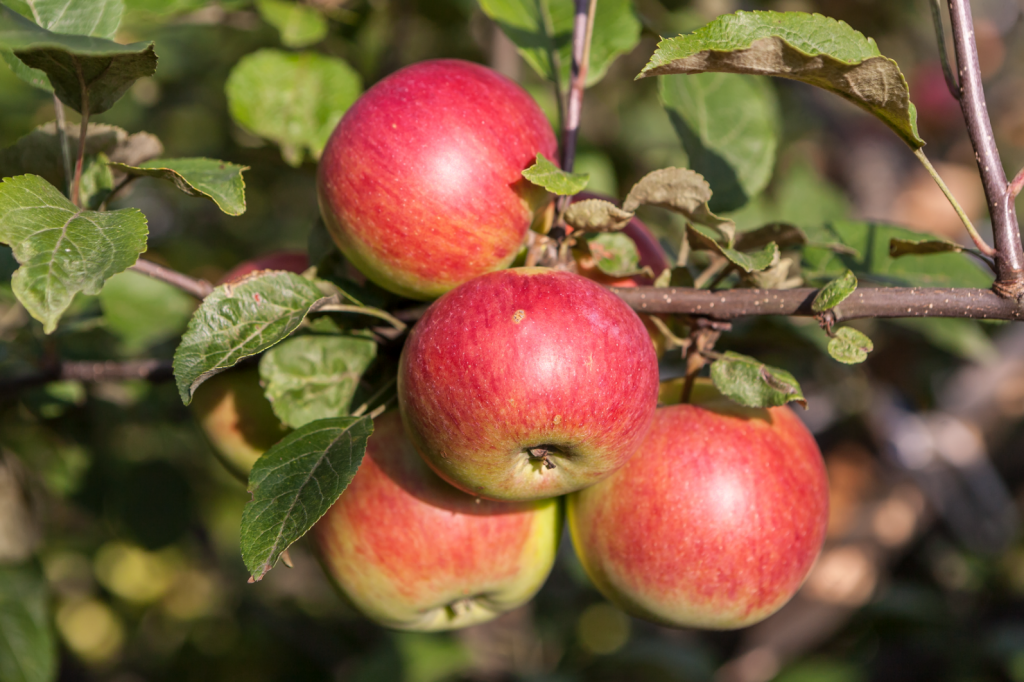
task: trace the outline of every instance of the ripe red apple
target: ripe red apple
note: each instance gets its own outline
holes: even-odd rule
[[[424,631],[454,629],[486,621],[529,600],[544,583],[554,563],[561,527],[560,500],[516,503],[481,501],[453,488],[436,476],[419,456],[405,434],[399,414],[391,411],[377,419],[362,464],[346,491],[311,531],[325,569],[344,595],[364,615],[388,627]]]
[[[698,403],[659,407],[645,441],[627,465],[604,481],[568,497],[568,517],[575,549],[592,581],[605,596],[631,614],[670,626],[727,629],[746,627],[771,615],[792,597],[809,572],[824,542],[828,511],[828,482],[822,457],[813,437],[789,408],[749,409],[722,398],[707,384],[694,391]]]
[[[245,482],[256,459],[287,433],[264,395],[257,368],[227,370],[205,381],[195,395],[191,407],[216,456],[233,475]],[[241,263],[226,274],[219,283],[233,282],[259,270],[284,270],[301,274],[308,266],[307,255],[302,252],[281,251],[269,254]]]
[[[499,500],[529,500],[556,496],[591,485],[621,467],[635,451],[647,429],[657,402],[658,368],[653,346],[639,317],[609,290],[579,275],[540,268],[519,268],[485,275],[459,287],[434,303],[413,329],[403,349],[398,372],[398,400],[409,435],[425,459],[443,478],[469,493]]]
[[[549,195],[520,176],[540,152],[553,161],[558,147],[549,123],[532,98],[519,85],[483,66],[458,60],[431,60],[403,68],[373,86],[347,111],[328,141],[318,167],[317,184],[321,212],[329,230],[343,254],[373,282],[397,294],[426,301],[484,273],[509,267],[532,223],[546,213]]]

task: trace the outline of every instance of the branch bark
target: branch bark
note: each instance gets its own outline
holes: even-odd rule
[[[1002,320],[1024,320],[1024,302],[999,296],[991,290],[966,288],[911,288],[860,288],[830,312],[833,322],[858,318],[945,317]],[[685,314],[702,316],[720,320],[730,320],[745,316],[772,315],[817,317],[811,305],[819,290],[810,288],[784,290],[764,289],[736,289],[718,292],[677,287],[659,288],[649,287],[611,289],[637,312],[656,314]]]
[[[1024,256],[1014,202],[995,141],[983,90],[979,61],[969,0],[949,0],[949,6],[954,44],[959,74],[960,102],[978,164],[992,220],[996,255],[997,278],[993,290],[1001,296],[1015,298],[1024,294]]]

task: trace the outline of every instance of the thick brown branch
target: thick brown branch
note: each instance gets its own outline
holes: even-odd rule
[[[64,361],[51,368],[23,376],[0,381],[0,395],[5,396],[13,395],[18,391],[55,381],[70,380],[92,383],[111,382],[139,379],[156,382],[169,380],[173,378],[171,361],[151,359],[124,361]]]
[[[205,280],[195,279],[171,269],[160,265],[152,261],[145,260],[140,258],[130,269],[171,284],[199,299],[203,299],[213,291],[213,286]]]
[[[993,225],[994,242],[996,250],[997,279],[993,289],[1001,296],[1017,297],[1024,293],[1024,257],[1014,203],[995,141],[985,99],[969,0],[949,0],[952,30],[959,75],[960,102],[981,175]]]
[[[836,321],[860,318],[945,317],[1009,320],[1024,320],[1024,303],[1002,297],[987,289],[955,288],[895,288],[860,288],[832,311]],[[819,290],[808,288],[786,290],[738,289],[717,292],[687,288],[635,287],[612,290],[636,311],[645,313],[698,315],[723,320],[760,315],[817,316],[810,306]]]

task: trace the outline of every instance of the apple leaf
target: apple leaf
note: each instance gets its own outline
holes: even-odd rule
[[[640,205],[646,204],[659,206],[679,213],[691,221],[716,228],[732,242],[735,232],[735,226],[731,221],[717,217],[708,207],[712,194],[710,186],[700,174],[688,169],[670,167],[653,171],[645,176],[633,186],[623,203],[623,210],[634,213]]]
[[[93,210],[98,209],[111,194],[114,188],[114,177],[109,164],[109,158],[102,152],[94,156],[86,157],[83,161],[83,166],[80,181],[80,194],[83,205],[87,208]]]
[[[828,352],[836,360],[844,364],[857,364],[865,361],[868,355],[874,348],[871,339],[858,330],[851,327],[843,327],[838,329],[828,343]]]
[[[780,257],[780,250],[777,244],[771,241],[761,247],[753,253],[747,253],[736,248],[732,248],[719,243],[706,227],[692,224],[687,224],[687,237],[692,248],[696,250],[706,250],[716,252],[747,273],[763,271],[779,263]]]
[[[327,21],[321,13],[310,6],[282,0],[256,0],[256,8],[263,20],[278,30],[283,46],[291,48],[303,48],[319,42],[326,37],[329,29]]]
[[[28,174],[39,175],[58,188],[67,187],[56,122],[49,122],[18,139],[14,144],[0,151],[0,178]],[[89,123],[87,131],[85,149],[86,159],[101,153],[106,154],[112,162],[134,166],[161,155],[163,147],[157,136],[144,132],[130,134],[118,127],[105,124]],[[66,134],[69,150],[72,156],[77,152],[79,143],[80,125],[67,126]],[[118,172],[115,176],[115,182],[124,175]]]
[[[941,239],[919,239],[915,240],[894,238],[889,241],[889,255],[893,258],[898,258],[905,255],[927,255],[951,252],[958,253],[972,250],[952,241]]]
[[[60,34],[90,36],[113,40],[125,10],[124,0],[3,0],[7,6],[45,29]]]
[[[241,525],[241,547],[243,560],[254,580],[258,581],[271,569],[285,550],[311,528],[327,511],[347,488],[361,463],[373,426],[372,419],[366,417],[345,417],[317,420],[298,428],[268,450],[256,461],[249,475],[249,487],[252,497],[243,510]]]
[[[532,183],[539,186],[556,195],[574,195],[580,192],[586,187],[589,177],[588,173],[578,174],[564,171],[550,161],[543,154],[538,153],[534,164],[522,172],[523,177]]]
[[[0,242],[11,246],[16,259],[21,266],[11,278],[14,292],[31,316],[43,323],[45,333],[51,333],[77,293],[98,294],[105,280],[131,266],[146,248],[147,219],[138,209],[128,208],[110,212],[96,212],[77,208],[54,187],[39,176],[23,175],[5,179],[0,186]]]
[[[539,75],[564,87],[569,82],[572,56],[571,46],[575,7],[575,0],[480,0],[479,5],[482,11],[495,22],[516,45],[524,59]],[[586,84],[588,88],[603,79],[611,63],[619,56],[631,52],[639,42],[642,25],[634,12],[632,0],[602,0],[597,4]]]
[[[611,202],[599,199],[587,199],[572,203],[568,208],[565,214],[565,221],[575,229],[586,232],[603,232],[619,230],[626,226],[633,214],[623,210]]]
[[[293,166],[300,166],[307,153],[315,160],[319,159],[328,138],[342,116],[362,92],[362,81],[358,73],[343,60],[311,52],[291,53],[273,49],[262,49],[244,56],[232,70],[225,85],[231,117],[242,127],[279,145],[284,161]]]
[[[640,256],[635,242],[628,236],[621,232],[606,232],[597,234],[586,240],[590,253],[599,269],[605,274],[613,277],[622,278],[642,274],[653,277],[653,272],[648,268],[641,268],[639,264]]]
[[[777,97],[771,83],[765,77],[723,73],[701,73],[682,78],[664,77],[658,80],[661,99],[689,157],[689,166],[705,178],[716,191],[709,205],[712,211],[729,211],[737,209],[762,192],[772,177],[779,140],[780,118]]]
[[[138,78],[153,75],[158,60],[152,42],[123,45],[102,38],[54,33],[31,22],[0,4],[0,48],[10,51],[27,66],[44,72],[57,96],[64,104],[81,113],[85,102],[91,115],[101,113],[109,109]]]
[[[145,350],[155,344],[178,337],[185,331],[188,321],[196,307],[194,299],[176,287],[161,281],[133,271],[126,271],[109,278],[98,296],[106,329],[120,337],[126,352],[133,355]]]
[[[191,319],[174,356],[173,366],[179,394],[184,404],[189,404],[195,391],[205,380],[245,358],[264,351],[288,337],[314,308],[317,303],[327,299],[313,283],[296,274],[282,271],[260,271],[237,282],[221,285],[205,298]]]
[[[58,670],[58,650],[50,621],[49,606],[49,596],[46,581],[36,570],[27,566],[0,566],[0,680],[7,682],[51,682],[56,679]]]
[[[859,280],[894,286],[957,287],[990,288],[994,277],[967,254],[951,252],[934,254],[926,258],[893,258],[890,254],[890,244],[893,239],[912,241],[921,239],[923,235],[905,228],[872,222],[843,220],[833,222],[821,230],[821,235],[803,249],[803,274],[806,279],[816,281],[828,281],[841,276],[848,270],[852,270]],[[821,246],[826,233],[849,250],[845,253]]]
[[[837,306],[855,291],[858,285],[858,281],[855,274],[848,270],[842,276],[830,282],[819,291],[812,303],[812,310],[817,313],[825,312]]]
[[[261,359],[259,368],[261,380],[265,387],[265,394],[277,416],[289,427],[297,428],[313,421],[339,415],[348,414],[359,380],[376,356],[376,343],[370,339],[355,336],[310,335],[289,339],[266,352]]]
[[[171,181],[178,189],[191,196],[209,198],[226,214],[234,216],[242,215],[246,209],[244,189],[245,184],[241,173],[250,167],[207,158],[180,158],[176,159],[157,159],[145,162],[137,166],[125,164],[113,164],[113,168],[129,175],[153,177]]]
[[[695,32],[663,40],[639,77],[712,72],[737,73],[776,76],[805,82],[835,93],[878,117],[915,151],[925,144],[918,134],[916,109],[910,101],[908,85],[895,61],[881,55],[875,42],[843,22],[820,15],[800,12],[739,11],[718,18]]]
[[[736,238],[734,248],[741,251],[751,251],[762,248],[769,243],[775,242],[781,250],[805,245],[808,241],[807,235],[799,228],[788,223],[772,223],[756,229],[739,233]]]
[[[784,370],[766,365],[753,358],[729,351],[713,362],[711,366],[711,378],[716,388],[723,394],[735,402],[748,407],[766,407],[779,406],[794,401],[807,406],[799,384],[791,374]]]

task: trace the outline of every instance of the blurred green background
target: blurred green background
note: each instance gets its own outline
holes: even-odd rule
[[[400,634],[375,627],[337,598],[303,541],[291,550],[295,568],[276,567],[260,584],[247,584],[238,544],[239,519],[248,494],[221,466],[170,383],[52,384],[0,396],[0,555],[9,560],[27,552],[45,575],[60,654],[60,680],[358,681],[529,680],[538,682],[700,680],[815,682],[1024,680],[1024,549],[1016,524],[1024,481],[1024,337],[1016,326],[959,321],[859,322],[876,346],[865,365],[840,366],[822,351],[826,338],[812,321],[764,318],[739,321],[720,344],[785,368],[800,378],[812,407],[803,415],[819,440],[829,466],[833,508],[826,550],[797,600],[763,625],[731,634],[672,630],[630,618],[611,606],[590,586],[567,541],[551,579],[532,603],[487,625],[443,635]],[[282,35],[247,1],[129,0],[117,41],[154,40],[160,60],[155,76],[140,80],[114,108],[92,120],[159,135],[167,157],[204,156],[244,164],[248,211],[233,218],[156,180],[142,179],[115,205],[140,207],[150,219],[149,257],[211,282],[244,259],[279,249],[304,249],[317,217],[314,161],[288,166],[277,147],[240,128],[229,115],[223,84],[239,59],[258,48],[282,46]],[[577,169],[591,173],[590,189],[622,197],[636,180],[657,167],[688,164],[687,151],[660,99],[657,79],[634,81],[661,36],[676,35],[736,9],[811,10],[844,20],[876,41],[907,75],[929,156],[984,233],[985,201],[959,108],[945,88],[926,0],[782,0],[771,2],[636,0],[643,31],[639,46],[613,64],[606,79],[586,92]],[[733,214],[741,229],[782,218],[809,228],[843,218],[879,220],[960,240],[963,227],[907,148],[881,124],[846,102],[798,83],[766,82],[778,100],[779,145],[767,190]],[[552,89],[525,65],[472,0],[307,0],[327,19],[328,33],[310,49],[347,60],[368,86],[404,65],[427,58],[456,57],[490,64],[519,80],[554,117]],[[13,376],[55,359],[169,358],[194,305],[186,296],[133,275],[96,297],[79,297],[55,334],[47,338],[13,298],[8,280],[16,265],[5,247],[0,252],[0,377]],[[1019,2],[986,0],[974,8],[991,115],[1009,174],[1024,163],[1024,43]],[[53,99],[0,67],[0,149],[54,118]],[[683,225],[667,213],[651,210],[642,215],[673,252]]]

